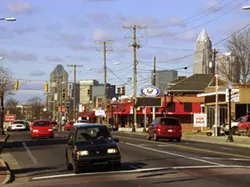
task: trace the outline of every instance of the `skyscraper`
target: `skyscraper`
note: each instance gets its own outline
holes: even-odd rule
[[[67,105],[69,105],[68,90],[68,74],[67,72],[61,64],[58,64],[55,68],[50,74],[50,89],[48,97],[48,110],[53,112],[53,120],[59,120],[59,114],[58,109],[60,108],[60,104],[62,108],[63,107],[67,108]]]
[[[209,62],[212,61],[212,43],[208,34],[206,30],[204,28],[199,35],[196,41],[196,45],[195,60],[193,68],[193,74],[209,74],[214,72],[209,68]]]

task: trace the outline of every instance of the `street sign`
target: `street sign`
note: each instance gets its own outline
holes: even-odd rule
[[[105,111],[103,110],[96,110],[95,112],[95,116],[100,116],[104,117],[105,115]]]
[[[240,90],[238,89],[231,89],[231,102],[240,102]],[[226,89],[226,102],[229,102],[229,91],[230,90]]]
[[[157,97],[160,93],[160,89],[158,87],[151,85],[147,85],[149,86],[146,86],[142,88],[141,89],[141,94],[145,95],[147,97]]]

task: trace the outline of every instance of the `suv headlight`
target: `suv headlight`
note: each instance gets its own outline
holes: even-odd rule
[[[77,156],[84,156],[89,155],[89,152],[86,150],[82,150],[84,151],[79,151],[77,152]]]
[[[114,148],[110,149],[108,149],[107,152],[109,154],[114,154],[119,152],[118,149]]]

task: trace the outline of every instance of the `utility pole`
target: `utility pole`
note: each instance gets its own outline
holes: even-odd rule
[[[62,127],[62,86],[63,76],[60,76],[60,93],[59,100],[60,104],[59,117],[59,123],[60,121],[59,127],[59,131],[61,131]]]
[[[103,46],[104,63],[103,65],[104,73],[104,104],[105,108],[104,109],[106,114],[106,118],[105,122],[106,124],[108,123],[107,110],[107,102],[108,98],[107,89],[107,71],[106,56],[107,51],[114,51],[111,49],[107,49],[107,44],[113,44],[113,42],[111,41],[96,41],[95,44],[102,44]]]
[[[137,90],[137,49],[141,48],[140,47],[140,46],[137,42],[137,29],[145,29],[146,27],[147,26],[142,26],[135,25],[131,26],[123,26],[123,28],[129,29],[133,29],[133,42],[132,46],[133,48],[134,64],[133,71],[134,69],[134,89],[133,98],[134,102],[133,111],[134,122],[132,128],[132,132],[135,132],[135,128],[137,124],[137,116],[136,112]],[[127,37],[130,38],[132,37]]]
[[[215,121],[214,129],[215,127],[214,132],[214,136],[218,136],[218,124],[219,126],[218,121],[219,123],[218,116],[218,110],[219,112],[218,105],[218,93],[219,87],[218,83],[219,79],[218,74],[218,64],[216,60],[216,56],[218,52],[216,49],[213,49],[213,62],[214,66],[215,78],[215,93],[216,91],[215,100],[215,108],[214,123]]]
[[[153,71],[153,86],[156,86],[156,56],[154,56],[154,64],[153,68],[154,66]],[[153,121],[155,118],[155,107],[152,107],[153,111],[152,110],[153,114]]]
[[[74,71],[74,83],[73,90],[74,94],[73,109],[73,119],[77,120],[75,119],[76,117],[76,110],[77,112],[76,107],[76,69],[84,66],[80,65],[72,64],[68,64],[67,67],[73,67]]]

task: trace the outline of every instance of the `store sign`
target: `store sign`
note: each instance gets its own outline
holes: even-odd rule
[[[141,89],[141,94],[145,95],[147,97],[157,97],[160,93],[160,89],[158,87],[151,85],[147,86],[146,86],[142,88]]]
[[[99,109],[95,111],[95,116],[105,117],[105,112],[106,111],[102,110]]]
[[[240,102],[240,94],[239,91],[240,93],[239,89],[231,89],[231,102]],[[226,102],[229,102],[229,91],[227,88],[226,93]]]
[[[194,127],[207,127],[207,114],[199,113],[193,115],[194,117]]]

